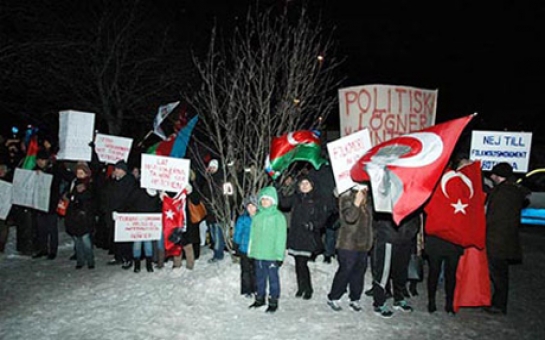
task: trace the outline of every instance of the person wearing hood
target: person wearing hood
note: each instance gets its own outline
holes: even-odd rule
[[[241,275],[241,294],[247,297],[253,297],[256,291],[255,274],[254,262],[248,256],[248,246],[252,223],[252,219],[256,214],[258,210],[258,203],[257,199],[253,194],[243,200],[244,212],[237,218],[234,229],[233,240],[233,245],[236,255],[238,255],[240,259]]]
[[[323,208],[325,205],[321,198],[319,192],[315,190],[314,183],[310,177],[306,176],[302,176],[299,180],[294,194],[286,197],[282,196],[280,200],[280,208],[290,211],[290,215],[289,230],[287,244],[289,255],[294,256],[297,281],[297,291],[295,296],[308,300],[312,298],[313,290],[308,262],[324,251],[324,247],[321,236],[327,219],[327,212]]]
[[[269,186],[262,189],[258,195],[259,209],[252,221],[252,225],[248,247],[248,257],[254,260],[256,274],[257,294],[254,302],[249,308],[257,308],[265,305],[266,288],[269,287],[269,292],[268,307],[266,312],[273,313],[277,310],[280,293],[280,287],[279,268],[283,262],[286,248],[287,232],[287,222],[283,213],[278,208],[278,198],[276,188]]]

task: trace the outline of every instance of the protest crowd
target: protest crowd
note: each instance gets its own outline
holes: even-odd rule
[[[426,291],[428,299],[428,313],[434,313],[439,309],[454,316],[460,307],[481,306],[488,314],[507,314],[508,308],[509,266],[522,258],[518,233],[521,209],[528,191],[514,182],[513,169],[508,163],[498,163],[490,173],[491,186],[485,184],[478,162],[470,161],[467,152],[449,152],[435,174],[444,184],[430,188],[430,199],[403,213],[385,213],[376,209],[379,197],[371,194],[378,185],[372,178],[351,173],[356,185],[341,192],[336,188],[331,163],[316,168],[303,161],[289,173],[236,203],[242,207],[231,225],[225,226],[209,203],[214,190],[222,188],[224,180],[218,172],[220,159],[212,158],[207,161],[205,174],[188,166],[187,179],[180,191],[153,189],[142,185],[144,152],[107,163],[98,160],[95,139],[88,142],[93,156],[88,161],[58,159],[59,148],[55,142],[29,134],[29,139],[1,137],[0,180],[15,185],[18,171],[28,177],[48,174],[46,185],[36,185],[31,190],[46,190],[48,195],[34,194],[30,196],[48,197],[45,207],[36,208],[14,203],[6,216],[0,220],[0,252],[4,251],[10,230],[16,228],[18,254],[32,257],[34,261],[74,261],[75,270],[91,270],[101,265],[117,266],[133,275],[142,271],[178,270],[184,266],[190,271],[201,261],[218,262],[230,257],[240,263],[240,294],[253,299],[250,308],[266,307],[267,312],[274,313],[280,308],[282,295],[287,294],[306,300],[316,298],[308,262],[322,260],[328,263],[335,259],[338,264],[328,295],[321,298],[335,313],[347,308],[357,312],[362,310],[360,303],[363,294],[373,297],[373,310],[379,317],[390,318],[397,312],[408,313],[414,311],[409,299]],[[281,293],[278,271],[286,256],[294,256],[298,291]],[[471,181],[471,204],[458,202],[456,209],[465,213],[452,215],[452,204],[445,200],[445,187],[451,196],[458,191],[462,196],[470,188],[467,181],[456,182],[457,177]],[[57,258],[59,232],[67,232],[74,241],[73,255],[68,259]],[[96,263],[94,254],[103,250],[112,256],[108,263]],[[372,288],[364,292],[364,276],[369,267],[373,277]],[[435,301],[439,284],[445,284],[446,301]],[[210,247],[213,257],[201,259],[202,247]],[[479,280],[457,280],[465,274]],[[344,295],[351,301],[345,307],[340,301]],[[14,188],[12,195],[25,195]],[[456,219],[470,215],[472,220]],[[452,221],[461,225],[449,228]],[[118,229],[125,225],[125,235]]]

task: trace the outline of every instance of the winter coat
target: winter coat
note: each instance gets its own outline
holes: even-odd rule
[[[238,245],[238,251],[242,254],[248,254],[248,245],[250,237],[250,233],[252,224],[252,219],[246,210],[238,217],[238,218],[235,224],[233,239],[233,242]]]
[[[295,194],[287,197],[281,197],[281,206],[290,211],[290,225],[288,235],[288,253],[294,256],[298,255],[312,257],[324,252],[324,246],[322,240],[322,231],[325,227],[327,216],[327,212],[324,207],[327,206],[320,200],[320,196],[315,187],[309,193],[302,193],[298,185]]]
[[[186,222],[186,229],[182,236],[182,245],[193,244],[200,244],[200,235],[199,226],[200,222],[196,223],[191,222],[191,219],[189,213],[189,202],[194,203],[192,204],[197,204],[201,201],[200,196],[194,189],[187,197],[185,208],[185,213],[187,217]]]
[[[93,232],[94,228],[94,218],[95,214],[93,200],[92,190],[88,185],[84,191],[80,192],[77,191],[77,186],[81,184],[81,180],[75,180],[73,187],[68,194],[69,202],[64,221],[66,232],[71,236],[80,237],[86,234]]]
[[[124,177],[119,180],[111,179],[107,182],[103,198],[103,208],[106,215],[111,217],[111,213],[115,211],[118,212],[130,212],[130,204],[134,204],[131,197],[135,192],[135,191],[140,189],[137,181],[132,174],[127,173]]]
[[[279,261],[283,261],[286,247],[287,231],[287,222],[282,212],[278,208],[278,199],[276,189],[270,186],[262,189],[259,194],[258,213],[253,217],[250,235],[250,240],[248,246],[248,257],[259,260]],[[265,196],[271,198],[273,203],[270,207],[264,208],[261,204],[261,199]]]
[[[347,193],[342,195],[339,199],[339,216],[340,226],[337,237],[336,248],[339,249],[366,252],[372,248],[373,242],[373,221],[372,208],[369,199],[361,203],[360,207],[355,206],[354,203],[356,192],[351,190]]]
[[[529,193],[528,189],[519,186],[509,181],[504,181],[493,188],[487,198],[486,219],[486,246],[489,257],[518,261],[522,260],[522,252],[519,235],[520,219],[521,212],[526,197]]]

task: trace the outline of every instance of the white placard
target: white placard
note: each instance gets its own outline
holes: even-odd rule
[[[28,207],[43,211],[49,211],[51,185],[53,178],[52,174],[48,174],[38,171],[16,168],[14,174],[12,185],[12,204]]]
[[[6,220],[12,205],[12,184],[8,182],[1,180],[0,181],[0,220]]]
[[[505,162],[511,164],[515,173],[524,173],[528,171],[532,138],[532,133],[518,132],[494,131],[481,131],[473,130],[472,134],[470,152],[470,160],[481,160],[481,167],[483,171],[490,171],[496,163]]]
[[[109,164],[115,164],[118,160],[123,160],[127,162],[132,147],[133,139],[129,138],[115,136],[102,134],[97,134],[95,138],[95,151],[97,154],[99,161]]]
[[[114,238],[115,242],[130,242],[139,241],[158,240],[161,238],[162,226],[162,213],[114,213],[113,217],[115,222],[115,227]]]
[[[326,144],[335,180],[338,193],[344,192],[352,187],[356,184],[351,180],[350,171],[354,164],[364,155],[366,151],[372,147],[369,129],[364,129]]]
[[[57,159],[62,160],[78,160],[91,161],[92,149],[88,144],[93,141],[94,130],[95,114],[93,113],[71,110],[59,111],[59,151],[57,155]]]
[[[346,136],[365,128],[369,129],[373,146],[399,136],[429,127],[435,124],[438,91],[398,85],[363,85],[339,89],[340,135]]]
[[[168,157],[145,154],[142,154],[141,165],[141,187],[166,191],[171,192],[180,192],[187,186],[189,178],[190,166],[190,161],[186,159]]]

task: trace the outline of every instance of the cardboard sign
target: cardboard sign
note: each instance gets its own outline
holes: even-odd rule
[[[368,127],[373,146],[399,136],[431,126],[435,124],[438,91],[404,86],[390,85],[365,85],[339,89],[340,135],[345,136]]]
[[[8,182],[1,180],[0,181],[0,220],[6,220],[12,205],[12,184]]]
[[[180,192],[188,185],[190,170],[190,161],[186,159],[168,157],[145,154],[142,154],[141,171],[141,187],[146,188],[166,191],[171,192]]]
[[[28,207],[43,211],[49,211],[51,184],[53,179],[52,175],[36,171],[17,168],[16,167],[12,184],[12,204]]]
[[[362,130],[328,143],[327,145],[330,161],[334,176],[338,193],[340,194],[353,187],[356,183],[351,180],[350,171],[353,165],[364,155],[366,151],[372,147],[370,136],[368,128]]]
[[[472,134],[470,152],[470,160],[480,160],[482,165],[481,168],[484,171],[490,171],[496,163],[505,162],[511,164],[515,173],[524,173],[528,171],[528,166],[530,158],[530,153],[532,138],[532,133],[518,132],[492,131],[481,131],[473,130]]]
[[[113,218],[115,222],[114,242],[128,242],[141,241],[158,240],[161,238],[162,226],[162,213],[114,213]]]
[[[115,164],[118,160],[123,160],[127,162],[132,147],[133,139],[129,138],[115,136],[102,134],[97,134],[95,138],[95,151],[100,161],[109,164]]]
[[[93,141],[94,130],[95,114],[91,113],[71,110],[67,110],[59,112],[59,151],[57,155],[57,159],[61,160],[90,161],[92,156],[92,149],[88,144]]]

